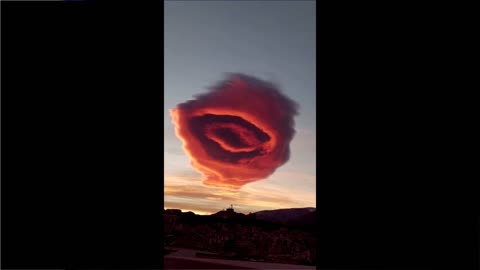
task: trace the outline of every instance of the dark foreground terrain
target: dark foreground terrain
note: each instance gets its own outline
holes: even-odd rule
[[[205,258],[197,256],[200,251],[189,249],[177,248],[164,257],[164,265],[165,269],[278,269],[301,270],[311,270],[315,269],[315,266],[309,266],[288,264],[284,264],[264,262],[259,262],[213,258]]]
[[[249,268],[223,264],[207,262],[192,261],[192,260],[177,258],[164,258],[164,265],[165,269],[256,269],[254,268]]]
[[[190,212],[184,213],[179,210],[166,210],[164,214],[166,247],[196,250],[203,252],[203,258],[255,262],[312,266],[316,265],[316,239],[313,229],[313,218],[314,210],[310,209],[287,209],[279,211],[265,211],[248,215],[238,214],[231,209],[208,216],[200,216]],[[190,257],[201,257],[201,253]]]

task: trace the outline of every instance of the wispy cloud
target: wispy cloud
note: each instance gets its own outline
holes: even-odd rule
[[[311,191],[294,190],[282,186],[260,181],[246,185],[238,191],[227,190],[203,185],[199,176],[188,172],[180,172],[175,175],[165,175],[165,183],[164,190],[165,206],[169,208],[179,208],[183,210],[189,210],[200,213],[213,213],[221,210],[233,203],[238,212],[245,213],[271,209],[302,207],[310,207],[315,206],[315,193]],[[284,172],[283,175],[293,179],[298,178],[301,174]],[[309,175],[304,175],[305,181],[315,181],[314,177]]]

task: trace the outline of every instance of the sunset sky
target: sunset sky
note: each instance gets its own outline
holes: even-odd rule
[[[164,64],[165,80],[165,109],[164,116],[165,141],[164,188],[165,208],[176,208],[201,214],[215,213],[233,204],[237,212],[246,213],[271,209],[305,207],[315,207],[316,167],[315,138],[316,134],[315,103],[316,90],[315,65],[315,1],[165,1],[165,60]],[[291,153],[290,160],[267,179],[247,184],[238,191],[233,191],[202,185],[201,174],[192,168],[189,160],[183,150],[181,141],[176,137],[169,110],[201,93],[205,93],[209,87],[222,80],[227,72],[240,72],[273,82],[280,87],[284,94],[294,100],[300,105],[299,114],[295,118],[296,133],[291,144]]]

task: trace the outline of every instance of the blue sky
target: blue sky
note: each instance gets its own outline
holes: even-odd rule
[[[216,212],[232,204],[240,212],[244,213],[270,209],[315,206],[316,164],[315,144],[316,128],[315,110],[316,84],[315,1],[165,1],[164,46],[165,60],[164,64],[165,80],[165,117],[164,121],[165,137],[165,208],[179,208],[203,214]],[[189,165],[189,161],[182,149],[182,144],[175,134],[168,110],[200,93],[206,92],[208,88],[223,79],[227,72],[243,73],[274,82],[287,95],[300,105],[299,114],[295,119],[296,134],[291,144],[291,159],[267,179],[248,184],[238,192],[227,191],[202,185],[201,175]]]

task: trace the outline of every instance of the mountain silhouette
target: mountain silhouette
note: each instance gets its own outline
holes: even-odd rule
[[[260,211],[255,213],[256,219],[285,225],[298,226],[303,226],[312,225],[315,223],[316,215],[316,208],[310,207],[305,208],[294,208],[284,209],[268,210]]]
[[[308,228],[314,226],[316,219],[316,208],[310,207],[304,208],[292,208],[286,209],[266,210],[260,211],[246,215],[234,211],[233,208],[226,209],[210,215],[211,217],[227,219],[242,220],[255,220],[259,222],[266,222],[274,224],[289,226],[294,227],[301,227]]]

